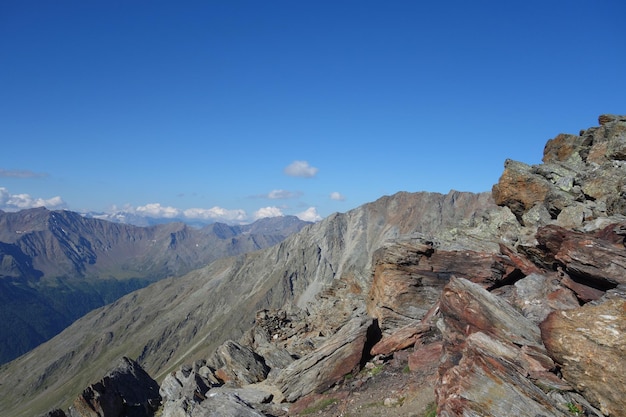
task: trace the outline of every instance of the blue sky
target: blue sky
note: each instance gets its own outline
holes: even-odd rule
[[[297,214],[309,220],[348,210],[396,191],[487,191],[497,182],[507,158],[533,164],[540,163],[545,142],[560,133],[572,133],[596,125],[600,113],[626,113],[626,3],[619,1],[462,1],[442,2],[398,1],[31,1],[0,1],[0,209],[11,211],[38,205],[82,211],[127,210],[146,215],[197,218],[233,223],[251,221],[263,215]]]

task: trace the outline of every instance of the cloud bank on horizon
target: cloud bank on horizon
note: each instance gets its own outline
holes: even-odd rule
[[[25,209],[40,207],[45,207],[52,210],[59,209],[64,209],[68,207],[60,196],[56,196],[49,198],[33,197],[28,194],[23,193],[21,194],[11,194],[8,189],[4,187],[0,187],[0,210],[7,211],[17,211]]]
[[[284,208],[273,206],[261,207],[249,215],[244,209],[229,209],[217,206],[206,208],[200,208],[196,207],[183,209],[166,205],[156,202],[138,206],[134,206],[127,204],[120,208],[114,204],[105,214],[112,214],[121,212],[154,219],[170,219],[209,222],[221,222],[231,224],[244,224],[264,218],[285,216]],[[68,205],[60,195],[48,198],[33,197],[28,194],[12,194],[6,187],[0,187],[0,210],[9,211],[17,211],[32,208],[45,207],[51,210],[68,209]],[[290,177],[314,178],[319,170],[311,165],[306,161],[296,160],[284,168],[284,173]],[[273,200],[279,200],[298,199],[304,194],[299,191],[290,191],[282,189],[275,189],[266,194],[255,197]],[[25,178],[37,178],[45,175],[23,170],[8,170],[0,168],[0,177]],[[304,221],[319,222],[322,218],[315,207],[309,207],[294,215]],[[333,192],[328,197],[333,200],[344,200],[343,196],[337,192]]]
[[[231,224],[243,224],[269,217],[280,217],[285,215],[283,209],[275,206],[261,207],[250,215],[244,209],[228,209],[220,207],[183,209],[170,206],[165,206],[158,203],[148,203],[142,206],[135,207],[128,205],[121,207],[113,206],[105,213],[112,214],[123,212],[155,219],[185,219],[193,221],[214,222],[219,222]],[[42,207],[52,210],[68,209],[68,206],[60,196],[56,196],[48,198],[33,197],[28,194],[11,194],[9,190],[4,187],[0,187],[0,210],[10,212]],[[315,207],[310,207],[293,215],[305,221],[315,222],[323,220]],[[277,198],[268,195],[268,198]]]

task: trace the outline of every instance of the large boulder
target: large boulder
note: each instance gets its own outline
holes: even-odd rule
[[[214,361],[217,369],[215,375],[224,382],[228,382],[237,385],[243,385],[263,381],[267,376],[270,370],[269,366],[265,362],[264,358],[247,346],[244,346],[239,343],[230,340],[218,347]]]
[[[461,358],[457,365],[447,371],[440,379],[437,392],[439,403],[438,416],[444,417],[461,416],[484,417],[488,416],[497,417],[505,416],[532,417],[542,416],[547,417],[564,417],[568,415],[564,410],[560,410],[553,404],[548,396],[520,371],[520,352],[516,346],[491,337],[481,332],[476,332],[467,337]]]
[[[622,230],[626,227],[626,223],[621,225],[613,224],[595,234],[591,234],[573,231],[556,226],[547,226],[539,229],[537,233],[537,240],[540,246],[545,248],[550,260],[561,265],[568,274],[580,282],[596,288],[609,289],[621,284],[626,284],[626,250],[623,243],[623,236],[621,236],[622,242],[615,243],[610,231]]]
[[[573,291],[566,287],[554,277],[543,274],[533,273],[514,283],[509,299],[509,301],[514,306],[527,318],[536,324],[540,324],[551,312],[558,310],[562,310],[578,308],[580,304]]]
[[[492,187],[492,194],[496,204],[509,207],[509,208],[521,222],[523,214],[528,211],[536,204],[545,200],[551,188],[549,182],[544,178],[534,174],[531,167],[524,163],[511,160],[505,161],[505,169],[498,183]]]
[[[623,416],[626,409],[626,401],[624,379],[626,372],[626,304],[626,299],[622,292],[621,296],[615,296],[595,305],[587,304],[577,309],[552,312],[541,325],[542,336],[549,353],[560,366],[563,377],[606,415],[615,416]]]
[[[292,363],[277,376],[275,383],[282,391],[286,400],[292,402],[307,394],[314,392],[321,392],[329,388],[349,373],[359,369],[362,360],[367,339],[368,331],[372,325],[372,319],[363,315],[355,317],[351,320],[317,349],[308,355]]]

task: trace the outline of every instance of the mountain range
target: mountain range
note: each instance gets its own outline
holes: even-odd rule
[[[265,249],[216,260],[181,277],[163,279],[85,315],[50,340],[0,368],[0,414],[13,416],[86,417],[159,416],[163,417],[339,415],[438,416],[625,416],[626,292],[626,116],[601,115],[598,125],[573,134],[560,134],[546,143],[542,164],[530,166],[519,161],[505,160],[503,174],[489,193],[397,193],[312,224]]]
[[[182,223],[172,223],[141,227],[88,218],[71,211],[49,211],[43,207],[15,212],[0,212],[0,331],[0,363],[4,363],[24,353],[58,333],[75,320],[93,309],[112,302],[123,295],[166,277],[179,276],[219,258],[256,250],[273,245],[308,224],[293,216],[261,219],[249,225],[237,226],[215,223],[198,229]]]

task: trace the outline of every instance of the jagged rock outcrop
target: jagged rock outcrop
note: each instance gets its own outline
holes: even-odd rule
[[[69,410],[70,417],[124,417],[128,416],[139,417],[151,417],[160,404],[159,385],[135,362],[125,357],[120,360],[118,365],[99,382],[88,387],[74,401]]]
[[[626,223],[610,225],[605,229],[598,232],[599,237],[569,230],[556,226],[549,226],[539,229],[537,236],[538,243],[547,248],[550,258],[546,262],[550,261],[563,265],[567,274],[575,280],[588,286],[606,289],[626,284],[626,253],[624,253],[624,232],[626,228]],[[621,242],[614,242],[607,240],[610,235],[617,233]]]
[[[384,335],[391,329],[395,330],[422,319],[424,315],[438,299],[442,289],[451,277],[457,275],[464,276],[488,288],[496,286],[521,274],[518,267],[508,256],[495,252],[481,252],[470,250],[455,251],[443,250],[435,250],[432,242],[414,241],[397,242],[383,247],[374,253],[374,265],[373,278],[368,297],[368,314],[376,318]]]
[[[446,416],[468,415],[499,416],[511,412],[516,415],[533,417],[537,415],[565,415],[552,404],[549,398],[533,381],[552,388],[561,388],[566,383],[561,383],[555,375],[550,373],[555,367],[543,344],[539,327],[501,298],[462,278],[453,278],[443,291],[440,307],[442,317],[440,330],[444,337],[444,350],[437,389],[439,401],[439,415]]]
[[[579,227],[586,221],[613,216],[626,216],[626,178],[624,174],[626,167],[625,153],[626,145],[626,120],[625,116],[602,115],[600,126],[581,131],[579,135],[562,134],[549,141],[544,148],[543,164],[532,166],[519,162],[507,160],[504,172],[492,191],[494,199],[498,205],[508,206],[522,224],[533,225],[543,225],[552,220],[558,220],[560,224],[569,227]],[[549,219],[540,213],[548,213]]]
[[[160,385],[159,394],[161,395],[163,402],[170,402],[179,400],[184,398],[199,402],[206,398],[205,393],[213,386],[217,386],[221,385],[213,373],[211,369],[204,364],[196,363],[194,367],[188,366],[184,366],[179,370],[168,374],[163,380]]]

